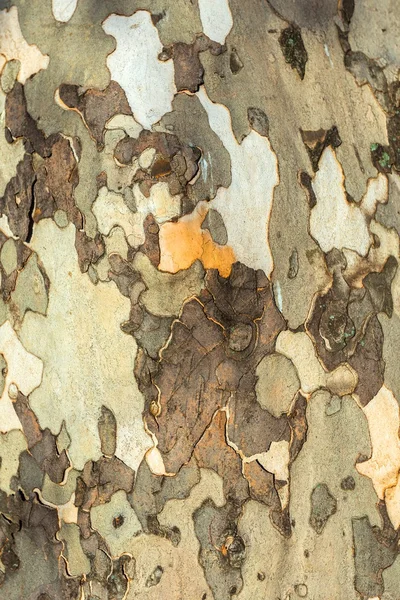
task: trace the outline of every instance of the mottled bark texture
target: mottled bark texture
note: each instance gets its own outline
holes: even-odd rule
[[[278,600],[400,600],[400,295],[399,244],[400,222],[400,4],[391,0],[0,0],[0,598],[6,600]]]

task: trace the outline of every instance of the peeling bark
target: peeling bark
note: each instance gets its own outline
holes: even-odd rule
[[[231,600],[294,599],[400,600],[400,408],[399,348],[400,344],[400,84],[399,7],[393,2],[246,0],[112,0],[100,3],[95,0],[0,0],[0,597],[10,600]]]

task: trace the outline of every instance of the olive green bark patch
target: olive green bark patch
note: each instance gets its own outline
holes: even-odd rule
[[[308,58],[307,52],[303,42],[300,29],[294,25],[283,30],[279,39],[279,42],[286,62],[290,64],[292,68],[297,71],[301,79],[303,79],[305,74],[305,68]]]
[[[26,311],[31,310],[31,311],[45,315],[47,310],[48,300],[48,295],[44,275],[39,267],[36,254],[32,254],[28,260],[23,270],[19,273],[16,284],[15,291],[11,294],[12,301],[18,307],[19,313],[22,319]]]
[[[116,420],[114,415],[111,410],[104,406],[101,406],[101,415],[98,422],[99,435],[101,443],[101,450],[104,455],[109,456],[114,455],[116,448],[117,426]]]
[[[13,476],[17,474],[20,454],[27,448],[26,438],[20,430],[15,429],[5,433],[0,433],[0,457],[1,461],[0,472],[0,490],[6,491],[7,493],[11,493],[11,481]]]
[[[204,273],[201,263],[197,260],[188,270],[183,270],[175,274],[158,271],[144,254],[138,252],[135,256],[133,263],[134,268],[140,273],[147,288],[141,295],[141,300],[146,308],[154,315],[163,316],[174,316],[178,315],[184,301],[189,297],[199,294],[203,284],[202,278]]]
[[[69,502],[73,493],[75,492],[76,486],[76,482],[79,472],[72,468],[67,474],[66,478],[66,482],[61,485],[53,482],[46,473],[42,487],[42,495],[44,500],[54,505],[61,506]]]
[[[54,215],[54,219],[56,223],[60,228],[64,228],[68,226],[69,222],[68,217],[65,211],[61,209],[60,209],[56,211]]]
[[[196,535],[200,544],[199,562],[203,568],[207,582],[211,589],[215,600],[226,600],[239,593],[243,586],[241,567],[245,559],[246,552],[243,540],[236,532],[237,509],[228,503],[222,507],[217,507],[212,500],[208,499],[195,511],[193,518]]]
[[[336,395],[333,395],[327,405],[325,411],[328,416],[332,415],[340,411],[342,405],[342,401],[340,397]]]
[[[311,502],[310,525],[319,535],[323,530],[330,516],[336,513],[337,507],[337,502],[330,492],[328,487],[325,483],[321,483],[314,488],[311,495]]]
[[[188,192],[195,203],[202,200],[215,198],[219,186],[229,187],[231,180],[231,164],[230,155],[219,138],[210,126],[206,112],[196,95],[190,96],[183,94],[177,94],[172,103],[173,111],[165,115],[161,121],[162,126],[172,133],[176,134],[182,143],[200,148],[202,155],[200,160],[201,174],[189,188]]]
[[[1,87],[5,93],[9,93],[12,89],[17,78],[20,68],[21,64],[19,60],[14,59],[7,62],[2,72],[1,77]]]
[[[104,537],[110,549],[112,556],[120,555],[124,551],[129,540],[141,531],[141,526],[135,513],[128,501],[124,491],[120,490],[114,494],[109,502],[92,508],[91,513],[92,526]]]
[[[158,530],[158,524],[155,518],[163,509],[166,503],[170,500],[176,498],[183,499],[189,496],[193,487],[199,483],[200,479],[200,472],[195,461],[191,461],[188,465],[183,466],[176,476],[172,477],[165,477],[154,475],[148,466],[146,460],[143,460],[137,472],[133,491],[128,498],[136,513],[143,527],[148,528],[152,531]]]
[[[202,229],[208,229],[210,232],[212,238],[217,244],[222,245],[227,245],[228,239],[226,228],[222,218],[220,214],[217,210],[210,208],[202,224]]]
[[[355,588],[364,598],[370,598],[382,595],[384,591],[382,573],[383,570],[393,564],[397,555],[397,547],[396,540],[391,543],[380,543],[379,538],[379,528],[371,526],[368,517],[363,517],[352,520],[355,551],[355,568],[356,572],[355,581]]]
[[[60,453],[64,450],[68,449],[71,443],[71,439],[66,428],[65,421],[63,421],[62,424],[60,431],[56,439],[56,441],[57,451]]]
[[[33,489],[42,489],[42,487],[45,475],[41,468],[40,464],[33,457],[28,450],[21,453],[19,460],[18,477],[19,481],[19,485],[27,496],[34,493]]]
[[[54,544],[52,548],[50,544],[43,533],[35,529],[31,532],[25,528],[15,534],[15,552],[19,559],[19,568],[13,572],[6,579],[2,587],[2,594],[9,600],[20,600],[21,598],[40,597],[40,590],[45,582],[49,583],[49,588],[53,590],[56,594],[61,592],[56,583],[58,577],[59,567],[57,555],[53,548],[60,547],[60,543]]]
[[[61,528],[58,534],[59,539],[62,540],[64,545],[63,554],[66,560],[67,566],[67,570],[70,576],[75,576],[89,573],[91,569],[91,563],[84,553],[80,541],[80,531],[78,526],[74,523],[68,524],[64,523]]]
[[[17,268],[18,262],[16,245],[14,239],[10,238],[3,244],[1,249],[0,258],[3,267],[6,275],[9,275]]]
[[[6,374],[7,374],[7,363],[3,355],[4,354],[0,354],[0,398],[2,395],[4,390]]]

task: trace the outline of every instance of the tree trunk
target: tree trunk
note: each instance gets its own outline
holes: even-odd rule
[[[295,600],[400,600],[400,372],[400,274],[398,270],[400,218],[400,44],[400,6],[391,0],[243,0],[0,0],[0,597],[9,600]]]

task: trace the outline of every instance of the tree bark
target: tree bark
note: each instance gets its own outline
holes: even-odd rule
[[[315,600],[400,600],[400,376],[400,279],[399,262],[400,182],[399,5],[393,0],[111,0],[0,0],[0,597],[9,600],[249,600],[309,598]]]

